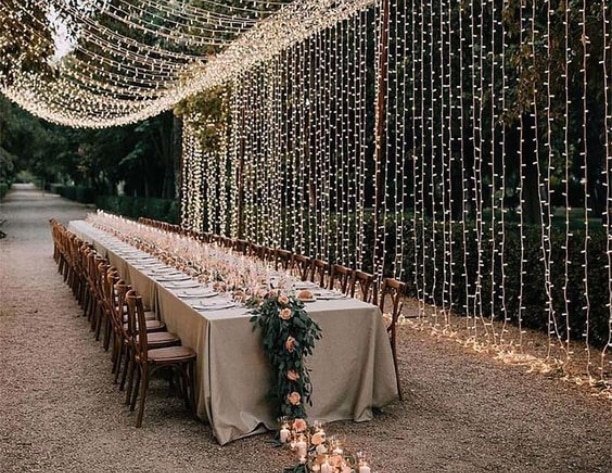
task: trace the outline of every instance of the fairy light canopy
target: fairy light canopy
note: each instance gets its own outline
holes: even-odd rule
[[[0,92],[30,112],[49,121],[73,127],[102,128],[136,122],[170,109],[180,101],[198,92],[230,81],[241,73],[272,57],[281,51],[342,20],[354,12],[372,4],[373,0],[33,0],[25,1],[7,0],[0,9],[0,19],[5,27],[0,30],[0,48],[6,60],[0,71]],[[39,67],[28,67],[27,63],[38,53]],[[11,23],[22,27],[10,28]]]

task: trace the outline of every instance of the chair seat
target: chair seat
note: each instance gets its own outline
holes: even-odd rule
[[[147,332],[164,330],[166,326],[165,327],[165,323],[158,320],[147,320],[146,323]],[[124,323],[124,330],[128,331],[128,325]],[[138,326],[136,326],[136,329],[138,329]]]
[[[155,349],[172,346],[180,344],[180,338],[176,336],[176,334],[164,331],[158,332],[152,332],[147,335],[147,341],[148,345],[151,349]],[[136,335],[136,342],[138,343],[139,339],[139,335]]]
[[[196,358],[196,354],[192,349],[181,346],[177,346],[173,347],[153,349],[147,351],[147,357],[149,362],[154,363],[170,363],[187,361]]]

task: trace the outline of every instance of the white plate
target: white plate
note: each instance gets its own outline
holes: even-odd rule
[[[174,275],[173,274],[169,274],[167,275],[155,275],[153,276],[157,281],[162,282],[178,282],[190,280],[191,278],[190,276],[182,274],[178,274]]]
[[[191,292],[187,291],[177,291],[175,294],[182,299],[202,299],[214,297],[218,295],[218,293],[214,291],[195,291]]]
[[[191,306],[197,310],[208,311],[220,310],[231,308],[236,306],[236,303],[229,301],[222,301],[212,304],[194,304]]]
[[[165,282],[163,286],[167,289],[184,289],[201,287],[201,284],[197,281],[192,281],[181,281]]]

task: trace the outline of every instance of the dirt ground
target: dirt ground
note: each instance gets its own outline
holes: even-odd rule
[[[220,447],[215,441],[208,426],[189,418],[181,401],[168,393],[165,383],[154,384],[147,405],[143,427],[135,429],[135,417],[123,404],[124,396],[112,382],[109,356],[94,339],[68,287],[64,285],[53,260],[48,220],[52,216],[63,222],[83,217],[90,209],[23,185],[10,192],[0,206],[0,219],[7,219],[2,229],[8,235],[0,244],[0,472],[231,472],[235,473],[278,472],[293,463],[292,453],[270,445],[271,434],[258,435]],[[551,376],[527,372],[526,367],[508,366],[488,355],[405,326],[400,329],[400,371],[405,394],[405,401],[393,403],[372,421],[363,423],[341,422],[328,425],[327,432],[344,438],[347,446],[362,449],[373,457],[373,471],[380,473],[567,472],[612,473],[612,403],[584,389]]]

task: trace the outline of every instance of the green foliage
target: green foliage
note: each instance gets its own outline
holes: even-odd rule
[[[229,115],[227,107],[227,101],[223,98],[227,91],[224,87],[216,87],[199,93],[179,103],[175,109],[175,113],[179,116],[188,117],[190,125],[197,131],[197,135],[203,151],[214,151],[219,149],[220,139],[227,129],[227,122]]]
[[[0,181],[0,199],[2,199],[7,193],[10,188],[10,186],[8,183]]]
[[[304,303],[293,296],[284,295],[278,291],[270,291],[261,302],[253,298],[249,303],[253,308],[251,320],[255,328],[259,328],[262,333],[264,352],[274,371],[272,385],[270,394],[279,410],[279,417],[286,416],[294,419],[307,417],[304,404],[310,401],[311,386],[308,372],[305,362],[305,358],[312,354],[316,341],[321,338],[321,330],[317,323],[310,318],[304,307]]]
[[[489,317],[501,321],[506,319],[516,325],[520,320],[524,327],[546,331],[554,329],[553,316],[560,336],[566,338],[569,329],[570,337],[575,340],[588,338],[592,346],[603,347],[607,342],[609,318],[608,283],[606,243],[607,234],[600,221],[589,221],[588,239],[583,219],[570,222],[571,234],[567,243],[567,266],[565,247],[566,230],[565,223],[552,225],[550,239],[550,299],[547,294],[545,256],[542,240],[542,227],[538,225],[524,225],[522,235],[518,222],[507,222],[503,228],[498,222],[493,229],[489,221],[484,224],[479,245],[474,222],[466,222],[465,229],[461,222],[455,222],[450,226],[426,220],[415,225],[412,216],[406,216],[402,237],[406,243],[403,256],[404,280],[408,283],[410,296],[424,298],[427,302],[450,307],[457,314]],[[396,219],[390,216],[385,224],[388,237],[384,274],[393,275],[392,266],[394,259]],[[444,274],[449,278],[452,269],[452,286],[443,286]],[[482,309],[477,308],[475,300],[482,301]],[[445,264],[451,251],[453,261]],[[523,276],[521,281],[521,258],[523,258]],[[585,276],[585,253],[588,272]],[[586,240],[589,250],[584,252]],[[588,301],[586,288],[585,281],[588,286]],[[417,245],[412,244],[416,236]]]
[[[54,46],[52,26],[47,20],[48,11],[42,3],[22,0],[3,0],[0,4],[0,23],[3,27],[0,31],[0,79],[0,88],[10,85],[20,73],[36,73],[50,77],[53,73],[49,60],[54,53]]]
[[[131,218],[136,219],[140,217],[146,217],[171,223],[178,224],[178,202],[175,200],[149,197],[113,196],[101,196],[96,199],[96,204],[98,208],[104,210]]]

